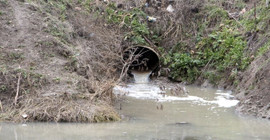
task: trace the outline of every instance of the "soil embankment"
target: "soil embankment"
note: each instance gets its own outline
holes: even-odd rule
[[[111,99],[109,95],[114,84],[113,80],[117,78],[117,74],[114,75],[121,63],[119,64],[120,55],[118,56],[119,47],[117,46],[121,40],[117,31],[103,26],[103,24],[97,24],[92,16],[82,14],[79,8],[71,7],[64,5],[67,11],[73,11],[68,14],[63,14],[60,18],[61,11],[50,3],[45,1],[35,2],[31,2],[12,0],[2,0],[0,3],[0,26],[0,91],[1,119],[11,121],[53,121],[76,122],[89,122],[112,121],[119,119],[118,115],[111,106]],[[53,4],[62,4],[56,2]]]
[[[241,100],[237,108],[237,110],[243,113],[252,115],[258,117],[270,119],[270,86],[269,88],[270,83],[269,79],[270,73],[270,51],[266,52],[266,53],[259,57],[251,63],[250,67],[242,74],[242,78],[240,83],[238,87],[239,93],[237,94],[237,98]]]

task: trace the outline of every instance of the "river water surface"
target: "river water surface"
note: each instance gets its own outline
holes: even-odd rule
[[[89,124],[71,123],[32,123],[22,124],[0,123],[0,140],[270,140],[270,123],[269,121],[246,117],[241,117],[234,112],[234,107],[238,101],[232,99],[233,97],[229,91],[224,91],[220,90],[194,87],[185,87],[185,90],[189,92],[185,95],[179,96],[172,96],[160,94],[162,91],[159,87],[147,82],[149,78],[144,78],[137,74],[137,81],[133,84],[129,84],[125,86],[117,86],[114,91],[115,94],[125,94],[126,96],[115,105],[119,112],[123,117],[123,121],[112,123]]]

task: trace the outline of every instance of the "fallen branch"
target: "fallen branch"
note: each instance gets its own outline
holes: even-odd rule
[[[20,83],[21,77],[21,73],[19,73],[19,76],[17,84],[17,88],[16,95],[14,100],[14,104],[17,105],[17,102],[19,93]]]
[[[156,47],[154,43],[151,41],[145,36],[142,37],[149,43],[147,44],[149,44],[154,47]]]

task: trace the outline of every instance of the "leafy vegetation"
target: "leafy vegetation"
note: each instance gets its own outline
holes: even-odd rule
[[[235,21],[228,18],[227,13],[218,8],[211,10],[208,14],[208,21],[200,28],[205,28],[211,26],[215,23],[215,30],[211,33],[203,37],[197,38],[197,43],[196,48],[192,49],[188,46],[182,45],[177,45],[174,47],[179,48],[173,50],[166,55],[164,59],[164,65],[166,65],[170,68],[171,72],[170,77],[176,80],[186,81],[190,83],[194,82],[198,77],[202,76],[207,79],[214,83],[220,80],[224,72],[234,73],[238,71],[243,70],[249,65],[250,59],[245,51],[247,44],[246,40],[241,34],[239,30],[239,25]],[[218,24],[216,19],[221,19],[222,23]],[[201,29],[202,32],[204,29]]]
[[[259,38],[264,39],[268,36],[267,32],[269,28],[268,22],[270,18],[269,12],[270,8],[265,7],[264,3],[258,4],[255,11],[255,8],[245,13],[243,17],[238,20],[231,18],[223,8],[216,5],[209,5],[204,8],[204,12],[206,12],[206,17],[200,24],[196,38],[196,47],[192,49],[192,47],[184,45],[180,43],[174,46],[174,49],[170,50],[168,54],[164,56],[163,63],[164,65],[169,67],[171,71],[169,76],[173,79],[184,81],[191,83],[200,77],[207,78],[210,82],[215,83],[225,77],[228,80],[235,81],[232,83],[236,85],[240,82],[236,80],[237,72],[245,70],[250,63],[252,58],[246,48],[247,46],[247,41],[243,34],[246,32],[261,32],[266,34]],[[270,47],[270,41],[268,40],[258,49],[257,56],[261,55],[268,51]],[[239,2],[238,3],[235,8],[241,9],[245,7],[243,3]],[[208,33],[204,31],[212,27],[212,32]],[[253,15],[256,11],[256,17]]]
[[[111,3],[106,9],[105,20],[106,18],[107,22],[112,24],[119,25],[119,27],[128,31],[126,34],[125,39],[130,41],[134,44],[139,44],[143,45],[147,44],[145,38],[145,36],[149,36],[150,34],[149,27],[148,29],[146,18],[148,17],[147,16],[141,9],[137,8],[133,8],[129,11],[120,10],[116,7],[115,3]]]

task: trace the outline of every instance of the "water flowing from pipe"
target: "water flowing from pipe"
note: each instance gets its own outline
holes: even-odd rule
[[[134,76],[134,80],[136,84],[145,84],[149,83],[149,79],[150,81],[149,77],[151,73],[151,71],[147,72],[144,72],[132,71],[132,75]]]

